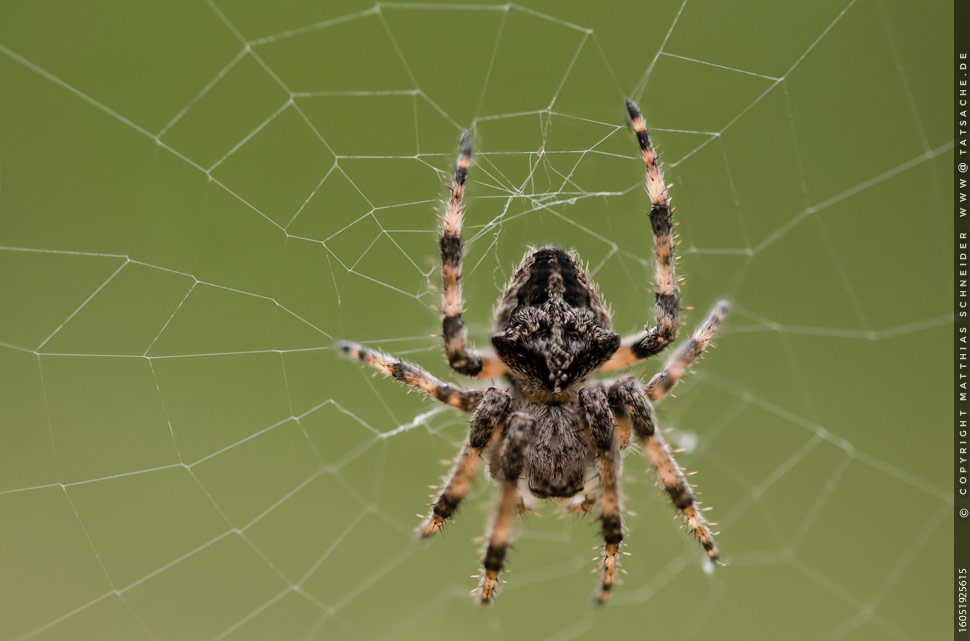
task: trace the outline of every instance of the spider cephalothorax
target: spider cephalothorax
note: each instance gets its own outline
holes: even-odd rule
[[[635,435],[666,493],[712,561],[719,559],[712,532],[698,507],[691,487],[658,430],[652,403],[667,394],[708,345],[728,308],[724,301],[717,303],[702,325],[669,358],[663,370],[645,384],[632,376],[610,380],[589,380],[591,373],[617,370],[659,353],[676,338],[681,303],[674,268],[672,221],[667,190],[642,116],[632,100],[626,103],[641,150],[651,207],[649,215],[654,239],[655,278],[654,325],[622,341],[611,329],[611,317],[599,294],[575,255],[559,248],[542,248],[528,252],[498,302],[492,339],[495,354],[468,349],[462,315],[461,268],[463,195],[471,156],[471,136],[464,132],[439,242],[442,259],[443,302],[442,333],[449,364],[456,372],[481,379],[505,379],[503,387],[464,389],[442,382],[416,365],[354,343],[340,342],[340,350],[452,407],[471,413],[468,437],[418,534],[425,538],[434,534],[452,517],[466,495],[482,458],[487,460],[491,476],[501,484],[501,494],[489,535],[478,593],[483,604],[491,601],[502,570],[515,517],[538,497],[567,499],[570,511],[587,512],[599,505],[603,548],[602,571],[597,600],[603,602],[613,587],[623,533],[619,486],[621,454]]]

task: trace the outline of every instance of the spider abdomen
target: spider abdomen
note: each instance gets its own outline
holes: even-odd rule
[[[507,369],[510,377],[523,389],[540,392],[549,391],[556,394],[576,387],[595,369],[608,359],[620,346],[620,337],[610,329],[610,315],[590,278],[573,253],[557,248],[544,248],[527,253],[498,304],[492,341],[497,356]]]
[[[560,298],[569,307],[576,309],[591,309],[598,324],[608,327],[610,323],[610,315],[603,303],[597,290],[575,253],[556,247],[545,247],[527,252],[500,300],[496,313],[496,326],[500,329],[508,323],[514,310],[525,307],[540,307],[551,299]]]

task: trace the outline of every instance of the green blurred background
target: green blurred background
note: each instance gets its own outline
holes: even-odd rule
[[[235,0],[143,2],[3,0],[0,17],[0,639],[623,639],[939,639],[949,635],[950,519],[949,355],[950,4],[894,0],[591,2],[530,1],[522,5]],[[699,548],[678,527],[638,452],[625,458],[626,576],[608,607],[593,608],[595,520],[558,519],[554,504],[521,523],[505,586],[495,607],[480,612],[469,595],[494,492],[481,480],[453,525],[429,546],[411,540],[429,492],[464,436],[465,419],[335,356],[333,340],[347,337],[411,358],[451,381],[438,338],[436,225],[460,129],[472,127],[477,153],[467,193],[466,317],[473,343],[487,345],[492,304],[528,244],[557,243],[580,250],[613,306],[617,331],[634,332],[651,319],[651,246],[641,165],[621,104],[629,94],[639,100],[665,163],[679,223],[686,333],[720,295],[735,304],[716,348],[659,411],[720,528],[726,567],[707,574]]]

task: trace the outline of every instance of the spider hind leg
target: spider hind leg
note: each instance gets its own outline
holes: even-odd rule
[[[675,244],[673,230],[672,209],[656,150],[653,146],[643,117],[637,105],[631,100],[627,100],[626,105],[639,145],[645,170],[645,184],[651,204],[649,215],[653,237],[655,272],[655,326],[639,334],[624,338],[619,349],[601,368],[605,371],[621,369],[641,360],[657,354],[675,340],[678,329],[680,306],[678,283],[675,271]]]

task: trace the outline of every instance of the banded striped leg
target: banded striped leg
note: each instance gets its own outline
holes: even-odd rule
[[[442,264],[443,304],[442,332],[449,364],[456,371],[462,374],[484,378],[496,378],[505,373],[505,366],[495,356],[471,351],[466,347],[466,332],[462,318],[463,300],[460,280],[461,275],[463,247],[460,235],[462,228],[464,187],[471,159],[472,147],[470,132],[463,131],[459,144],[460,148],[449,197],[442,222],[440,246]]]
[[[631,100],[627,100],[626,104],[640,147],[645,169],[645,184],[651,203],[650,218],[654,242],[655,272],[655,304],[656,326],[640,334],[623,339],[620,348],[600,369],[607,371],[624,368],[639,360],[655,355],[675,339],[678,328],[680,305],[679,293],[675,271],[673,226],[668,194],[656,152],[652,145],[644,120],[636,104]]]
[[[424,393],[438,401],[464,411],[472,411],[483,398],[483,392],[479,390],[465,390],[441,381],[425,370],[414,364],[349,341],[339,341],[337,347],[343,354],[363,362],[375,369]]]
[[[483,572],[478,589],[480,601],[483,605],[491,602],[499,581],[499,576],[503,568],[513,523],[520,509],[521,500],[518,483],[524,469],[526,450],[533,437],[535,422],[528,414],[517,412],[512,415],[509,421],[507,434],[499,456],[500,467],[503,480],[496,514],[491,527],[488,546],[483,561]]]
[[[709,526],[697,506],[693,491],[682,470],[676,462],[670,449],[657,430],[653,408],[640,382],[632,376],[610,385],[609,396],[613,412],[629,416],[634,431],[640,439],[644,453],[656,471],[659,479],[672,503],[679,510],[688,529],[698,540],[712,561],[718,561],[718,552]]]
[[[615,419],[603,387],[580,390],[580,403],[584,410],[597,452],[597,467],[599,474],[599,500],[601,513],[602,535],[604,542],[603,557],[601,563],[602,572],[599,587],[595,596],[597,603],[604,603],[609,596],[615,581],[620,546],[623,538],[619,489],[619,480],[621,473],[621,460],[619,443],[616,438]]]
[[[480,465],[482,452],[500,432],[506,420],[510,400],[505,392],[496,388],[490,388],[476,408],[469,425],[469,436],[457,458],[448,477],[433,503],[430,513],[418,529],[418,533],[421,538],[428,538],[438,531],[453,515],[466,495]]]
[[[725,299],[717,302],[704,321],[695,331],[692,337],[680,345],[670,356],[663,370],[654,375],[646,386],[646,392],[651,401],[655,401],[661,398],[669,392],[683,376],[691,364],[701,356],[715,334],[720,324],[729,310],[729,304]]]

